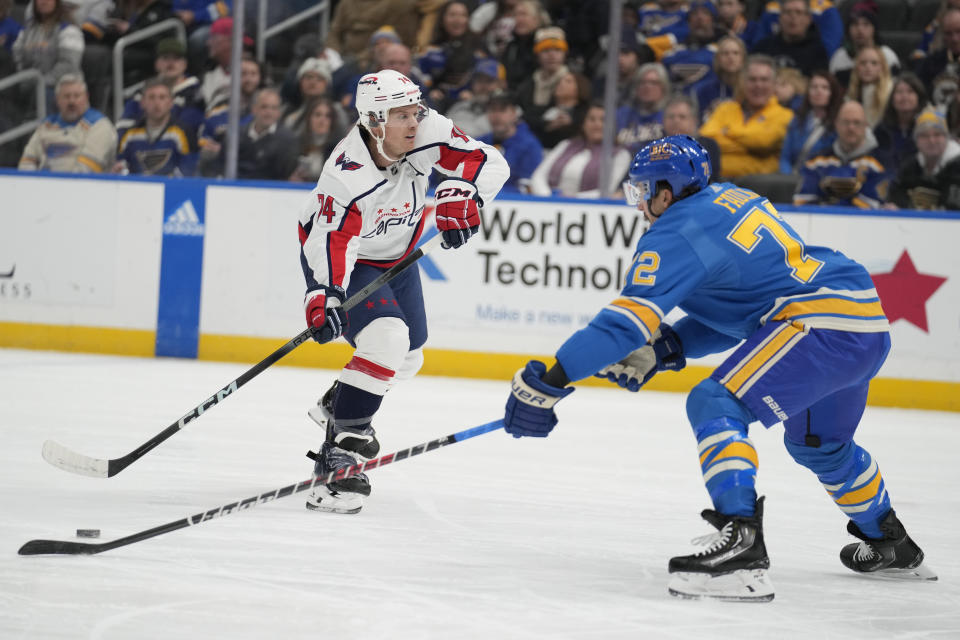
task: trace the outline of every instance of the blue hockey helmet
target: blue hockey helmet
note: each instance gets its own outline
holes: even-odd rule
[[[637,153],[629,169],[629,180],[624,183],[624,192],[629,203],[635,205],[654,197],[658,182],[667,182],[676,199],[683,198],[706,187],[710,179],[711,169],[709,157],[702,145],[689,135],[674,135],[650,142]]]

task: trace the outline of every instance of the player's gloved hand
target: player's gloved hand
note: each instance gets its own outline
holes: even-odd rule
[[[343,289],[339,287],[332,287],[309,292],[305,301],[306,318],[308,327],[314,340],[322,344],[335,339],[340,336],[347,325],[347,318],[346,311],[341,307],[345,297]]]
[[[435,193],[435,206],[436,224],[443,237],[442,247],[447,248],[457,248],[466,243],[469,238],[479,230],[480,220],[478,205],[477,189],[473,183],[460,179],[449,179],[441,182],[437,187]]]
[[[682,345],[679,338],[670,325],[663,323],[653,335],[650,343],[632,352],[625,358],[600,370],[595,376],[607,379],[632,392],[636,392],[654,376],[658,371],[682,369],[686,363],[682,350]]]
[[[540,379],[546,372],[546,365],[534,359],[516,373],[512,381],[512,392],[506,404],[504,421],[506,432],[518,438],[523,436],[546,437],[558,422],[553,407],[557,401],[573,392],[574,387],[558,388],[544,382]]]

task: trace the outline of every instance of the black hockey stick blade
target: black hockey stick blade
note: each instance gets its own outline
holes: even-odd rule
[[[306,329],[261,361],[206,399],[164,430],[126,455],[113,459],[95,458],[78,453],[53,440],[45,441],[42,448],[42,457],[51,465],[76,474],[104,478],[111,477],[119,473],[180,430],[188,423],[201,416],[300,345],[311,339],[311,329]],[[347,312],[432,250],[441,242],[442,237],[439,233],[422,244],[419,248],[390,268],[344,302],[343,307]]]
[[[96,543],[83,543],[71,541],[67,541],[45,540],[40,539],[27,542],[18,551],[18,555],[48,555],[52,554],[71,555],[89,555],[99,553],[103,545]]]
[[[333,472],[240,500],[115,540],[101,543],[87,543],[38,539],[26,542],[18,551],[18,555],[90,555],[135,543],[182,528],[198,525],[209,520],[228,515],[311,489],[316,485],[338,481],[380,467],[477,436],[503,427],[502,419],[490,422],[420,444]]]

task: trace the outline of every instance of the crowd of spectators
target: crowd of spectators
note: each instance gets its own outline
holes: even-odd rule
[[[635,152],[648,141],[680,132],[697,137],[710,153],[715,179],[749,182],[757,176],[775,178],[796,204],[835,204],[862,207],[960,208],[960,0],[940,0],[924,32],[906,49],[885,43],[883,5],[870,0],[785,0],[764,3],[745,0],[625,0],[616,62],[616,111],[607,113],[602,103],[607,71],[609,3],[566,0],[344,0],[335,3],[328,33],[319,34],[306,27],[295,33],[285,57],[269,51],[266,64],[255,61],[251,36],[243,38],[238,178],[315,182],[330,153],[357,119],[352,97],[362,74],[385,68],[399,70],[421,86],[427,105],[447,115],[465,132],[498,147],[507,157],[512,170],[507,192],[594,198],[606,187],[616,193]],[[0,0],[0,77],[28,68],[41,71],[50,116],[18,149],[19,169],[223,177],[232,61],[230,1],[191,0]],[[187,42],[161,35],[138,42],[124,56],[124,84],[140,86],[115,122],[104,114],[111,101],[111,49],[118,38],[172,17],[184,21]],[[0,93],[0,131],[31,110],[29,91]],[[615,142],[612,159],[601,155],[605,118],[614,120]],[[938,0],[912,0],[906,12]],[[606,159],[610,174],[600,175]]]

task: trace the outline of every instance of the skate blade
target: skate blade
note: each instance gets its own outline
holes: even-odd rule
[[[706,573],[680,572],[670,574],[668,590],[671,595],[686,599],[709,599],[734,602],[768,602],[774,599],[774,589],[765,569],[754,569],[750,570],[739,570],[726,574],[715,576]]]
[[[308,410],[308,416],[318,424],[322,429],[326,429],[330,417],[330,415],[321,405],[317,405]]]
[[[872,572],[859,573],[861,575],[887,580],[912,581],[938,581],[938,576],[934,571],[927,567],[925,563],[922,563],[918,566],[913,568],[893,569],[885,569]]]
[[[351,493],[330,492],[326,487],[318,487],[314,491],[307,499],[305,505],[307,509],[316,511],[345,514],[354,514],[361,511],[363,504],[363,496],[359,494]]]

